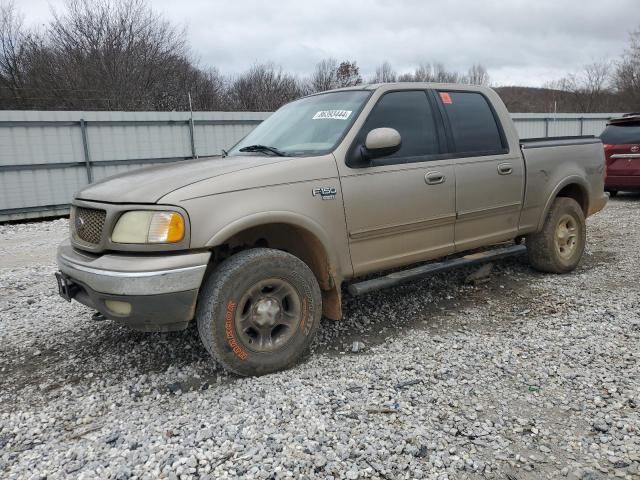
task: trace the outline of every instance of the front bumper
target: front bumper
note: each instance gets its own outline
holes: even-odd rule
[[[78,251],[67,241],[60,245],[57,254],[58,267],[68,285],[69,297],[97,310],[106,317],[120,322],[136,330],[151,331],[165,331],[185,328],[194,315],[198,291],[203,280],[211,252],[187,253],[170,253],[149,255],[110,253],[99,256]]]

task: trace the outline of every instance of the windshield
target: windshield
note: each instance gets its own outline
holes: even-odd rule
[[[248,151],[258,151],[268,154],[267,147],[288,156],[301,156],[327,153],[333,149],[352,124],[369,96],[371,92],[358,90],[327,93],[304,98],[285,105],[264,121],[230,150],[229,155],[238,155]]]

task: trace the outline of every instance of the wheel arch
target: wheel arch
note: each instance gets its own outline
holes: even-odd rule
[[[207,246],[213,250],[212,262],[216,262],[239,251],[254,247],[266,247],[286,251],[299,258],[309,266],[318,281],[323,296],[323,316],[336,320],[342,318],[341,299],[341,286],[343,275],[339,268],[339,263],[329,237],[321,226],[311,219],[292,212],[269,212],[265,214],[256,214],[247,216],[232,223],[219,231],[207,242]]]
[[[572,176],[564,179],[556,186],[548,198],[542,215],[539,220],[537,231],[540,231],[555,199],[559,197],[566,197],[574,199],[580,206],[586,218],[588,216],[589,208],[589,188],[584,179],[578,176]]]

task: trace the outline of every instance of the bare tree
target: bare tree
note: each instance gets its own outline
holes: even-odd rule
[[[194,95],[195,104],[194,108],[200,110],[228,110],[232,107],[228,95],[228,80],[221,74],[217,68],[212,68],[205,72],[198,71],[203,78],[200,87],[199,94]]]
[[[413,81],[426,82],[432,82],[436,81],[436,76],[434,70],[433,64],[422,64],[417,67],[413,76]]]
[[[487,70],[483,65],[479,64],[474,64],[469,69],[466,75],[463,80],[463,82],[473,85],[489,85],[489,76]]]
[[[323,60],[316,64],[314,72],[309,82],[309,89],[311,93],[352,86],[362,83],[362,79],[359,73],[359,68],[355,61],[342,61],[339,65],[337,60],[333,58],[329,58]]]
[[[338,63],[336,59],[332,58],[322,60],[316,64],[314,72],[311,78],[311,88],[313,92],[319,92],[337,88],[338,84],[337,79]]]
[[[564,101],[560,105],[562,109],[582,113],[587,113],[601,111],[609,99],[609,86],[611,66],[608,62],[595,62],[585,66],[579,72],[571,74],[557,81],[549,83],[548,86],[552,92],[559,92],[551,97],[554,106],[550,106],[550,110],[557,110],[559,103],[559,96]],[[563,93],[570,93],[568,97]],[[567,105],[567,98],[569,101]]]
[[[231,106],[227,93],[227,81],[215,68],[205,71],[200,69],[185,60],[183,66],[178,68],[176,74],[167,79],[163,90],[158,91],[152,100],[155,110],[184,110],[188,104],[188,94],[192,96],[192,105],[194,110],[215,110],[220,111],[229,110]]]
[[[624,111],[640,111],[640,27],[630,35],[630,44],[616,70],[614,84],[616,89],[624,103]]]
[[[372,79],[371,83],[386,83],[395,82],[397,78],[397,74],[393,69],[389,62],[386,61],[376,68],[375,76]]]
[[[447,71],[443,63],[435,63],[433,66],[433,76],[435,82],[446,83],[460,83],[460,75],[456,72]]]
[[[21,105],[26,78],[26,67],[25,62],[30,41],[30,34],[25,29],[22,16],[16,11],[15,4],[12,2],[0,4],[0,97],[4,108],[14,108]]]
[[[53,98],[53,105],[65,108],[86,108],[89,104],[95,108],[120,109],[147,109],[176,107],[178,103],[185,106],[184,82],[191,64],[184,31],[177,29],[153,11],[144,0],[68,0],[65,11],[55,14],[46,34],[45,44],[31,58],[31,75],[34,86],[48,90]]]
[[[398,76],[398,81],[403,82],[430,82],[434,81],[432,73],[432,64],[421,64],[416,68],[414,72],[410,72],[402,74]]]
[[[338,67],[336,74],[337,87],[340,88],[354,86],[358,85],[362,83],[362,78],[360,75],[359,67],[355,61],[342,61]]]
[[[229,94],[233,107],[238,110],[247,111],[271,111],[275,110],[284,104],[303,95],[304,91],[300,81],[294,76],[283,72],[281,67],[277,67],[273,64],[255,65],[235,79],[230,85]]]
[[[406,82],[428,82],[451,83],[458,83],[460,79],[459,73],[448,71],[442,63],[423,63],[417,67],[413,73],[406,73],[399,76],[397,81]]]
[[[610,62],[595,62],[585,66],[582,74],[583,92],[585,111],[597,111],[599,107],[605,100],[604,95],[609,89],[612,68]]]

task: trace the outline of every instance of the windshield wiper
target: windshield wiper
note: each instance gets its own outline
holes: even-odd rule
[[[243,147],[238,150],[241,152],[268,152],[272,153],[277,156],[281,156],[283,157],[288,156],[288,154],[274,147],[256,144],[257,145],[251,145]]]

